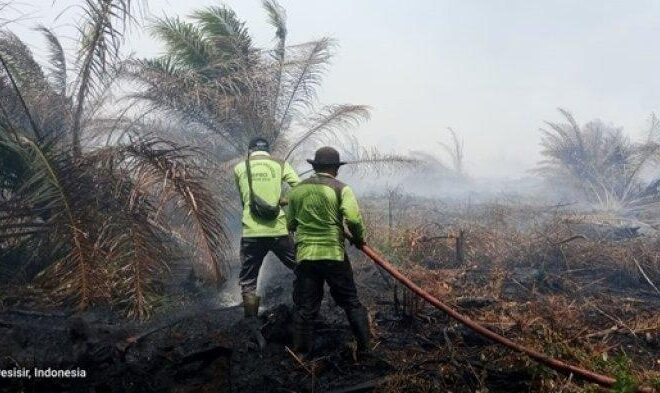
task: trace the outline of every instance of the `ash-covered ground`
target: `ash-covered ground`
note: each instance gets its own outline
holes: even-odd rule
[[[0,369],[26,368],[85,369],[85,379],[2,379],[0,391],[123,392],[401,392],[487,392],[595,392],[597,387],[541,367],[522,356],[487,341],[423,303],[398,286],[371,262],[351,249],[358,291],[370,314],[376,357],[363,362],[354,358],[352,337],[343,311],[326,295],[316,327],[316,358],[301,362],[286,349],[291,347],[291,290],[293,275],[274,258],[268,258],[263,267],[259,291],[262,296],[261,325],[269,346],[261,353],[244,323],[236,277],[236,261],[231,278],[220,293],[202,288],[188,281],[178,292],[169,291],[167,299],[151,320],[141,323],[126,320],[112,310],[94,309],[78,315],[69,310],[47,308],[23,292],[4,296],[0,320]],[[467,213],[437,214],[448,210],[431,206],[400,217],[391,239],[381,216],[366,213],[374,243],[410,278],[442,300],[491,329],[515,341],[568,362],[620,379],[625,389],[639,382],[660,385],[660,297],[651,284],[658,282],[658,239],[654,236],[607,230],[605,234],[595,233],[610,226],[570,213],[549,213],[544,210],[486,206]],[[465,230],[465,261],[457,260],[454,240],[441,237]],[[31,297],[43,300],[33,288]]]
[[[244,324],[240,305],[229,305],[236,295],[224,293],[213,301],[207,299],[168,315],[160,315],[148,323],[140,324],[115,318],[109,310],[97,310],[79,315],[60,310],[38,311],[7,307],[0,314],[0,347],[3,353],[0,369],[20,369],[85,370],[85,378],[58,378],[4,379],[0,391],[123,392],[163,391],[182,392],[212,391],[217,392],[344,392],[371,391],[396,382],[397,376],[415,372],[420,386],[410,385],[409,392],[420,388],[441,388],[447,381],[455,386],[457,378],[468,392],[478,383],[468,370],[444,375],[436,366],[445,362],[457,361],[448,353],[433,360],[417,356],[432,353],[443,347],[448,334],[458,337],[459,333],[446,331],[448,319],[430,309],[420,310],[416,316],[404,315],[402,306],[395,307],[392,287],[372,265],[361,265],[356,272],[362,297],[370,310],[376,345],[375,358],[365,361],[355,360],[353,340],[344,314],[327,293],[316,326],[316,355],[314,359],[301,362],[290,353],[292,328],[291,274],[275,260],[269,260],[265,266],[261,290],[265,304],[260,313],[263,334],[268,341],[267,349],[261,352]],[[525,384],[526,376],[516,374],[517,383]],[[500,375],[493,380],[495,384],[504,377]],[[226,291],[235,292],[236,288],[228,287]],[[406,353],[403,364],[400,355]],[[218,299],[228,303],[220,305]]]

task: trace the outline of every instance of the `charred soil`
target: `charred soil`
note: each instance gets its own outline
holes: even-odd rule
[[[316,329],[315,352],[311,359],[300,359],[291,353],[291,275],[279,267],[266,277],[269,284],[262,288],[266,302],[259,315],[263,333],[269,344],[260,352],[243,319],[241,306],[221,307],[190,301],[175,312],[161,313],[146,323],[129,322],[102,310],[77,314],[64,310],[44,309],[5,297],[0,315],[0,369],[22,368],[85,369],[85,379],[3,379],[0,391],[141,392],[145,391],[296,392],[428,392],[441,391],[464,392],[579,392],[598,391],[597,387],[537,365],[525,357],[491,343],[412,296],[362,255],[352,254],[352,259],[361,298],[369,310],[375,348],[373,358],[357,359],[345,315],[326,293]],[[529,347],[565,361],[615,377],[620,381],[615,390],[625,392],[637,383],[654,386],[660,384],[660,295],[653,286],[660,282],[660,243],[656,237],[594,235],[585,230],[589,222],[573,225],[577,215],[537,208],[485,206],[454,214],[433,204],[418,208],[399,219],[393,233],[379,211],[367,202],[365,210],[373,243],[416,283],[488,328]],[[458,256],[456,237],[463,230],[463,255]],[[20,291],[14,298],[25,298]]]

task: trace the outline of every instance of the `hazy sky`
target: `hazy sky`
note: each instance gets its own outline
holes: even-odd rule
[[[660,36],[660,1],[555,0],[551,1],[503,0],[460,1],[422,0],[399,1],[389,0],[280,0],[288,12],[289,42],[296,43],[327,35],[338,39],[340,47],[320,94],[323,103],[359,103],[373,107],[372,120],[357,131],[365,144],[376,144],[385,150],[424,150],[441,153],[436,141],[447,137],[446,126],[454,127],[464,138],[468,171],[477,176],[517,177],[534,166],[538,159],[539,128],[545,120],[560,120],[556,107],[569,108],[581,123],[597,117],[624,127],[633,136],[639,135],[650,113],[660,108],[660,52],[657,41]],[[273,33],[266,23],[266,17],[258,0],[225,0],[244,19],[260,45],[271,45]],[[33,0],[38,6],[22,6],[31,16],[20,24],[27,26],[38,23],[55,26],[65,35],[72,17],[55,18],[66,5],[76,1],[64,0]],[[214,0],[150,0],[148,8],[152,15],[186,15],[197,7],[222,3]],[[133,32],[127,45],[138,57],[160,54],[162,49],[148,34]],[[11,27],[31,44],[40,45],[39,37],[24,27]]]

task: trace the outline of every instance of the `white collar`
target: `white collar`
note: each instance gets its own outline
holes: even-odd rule
[[[250,157],[255,156],[270,156],[270,153],[269,153],[265,151],[255,151],[251,153],[250,152]]]
[[[332,175],[324,172],[319,172],[314,174],[316,175],[314,176],[319,177],[325,177],[334,178],[336,177]]]

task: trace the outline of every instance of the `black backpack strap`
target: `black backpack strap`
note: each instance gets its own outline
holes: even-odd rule
[[[250,165],[250,154],[249,150],[247,155],[246,162],[246,170],[248,183],[249,195],[249,202],[250,204],[254,203],[254,197],[252,183],[252,177]]]
[[[337,211],[338,219],[339,223],[343,230],[343,216],[341,208],[342,204],[342,195],[343,187],[334,187],[335,193],[336,193],[337,205]]]

